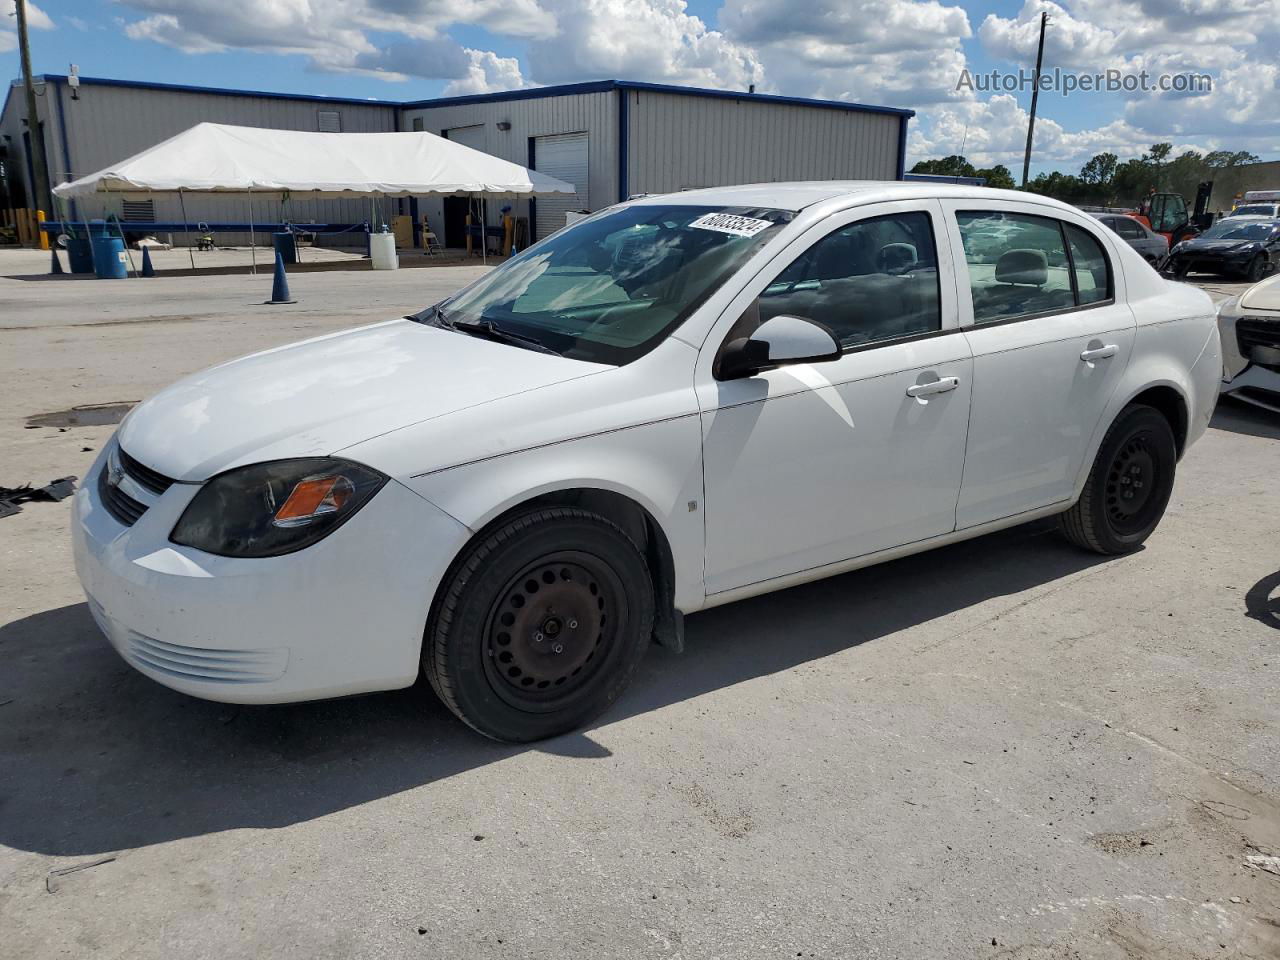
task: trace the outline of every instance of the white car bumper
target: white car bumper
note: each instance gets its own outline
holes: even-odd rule
[[[1280,412],[1280,371],[1267,368],[1256,364],[1252,364],[1222,384],[1222,393],[1273,411]]]
[[[116,519],[99,499],[98,480],[106,459],[105,449],[75,497],[71,523],[75,565],[94,617],[116,650],[136,669],[166,686],[206,699],[237,703],[271,703],[332,697],[409,686],[417,676],[423,631],[434,592],[450,561],[470,536],[466,528],[399,483],[391,480],[358,513],[322,541],[293,554],[273,558],[237,559],[216,556],[169,543],[169,532],[200,486],[178,483],[146,502],[147,510],[130,526]]]

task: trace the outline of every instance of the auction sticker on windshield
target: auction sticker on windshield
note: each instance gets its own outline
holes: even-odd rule
[[[744,237],[752,237],[773,225],[770,221],[743,216],[719,213],[710,213],[702,216],[690,222],[691,227],[719,232]]]

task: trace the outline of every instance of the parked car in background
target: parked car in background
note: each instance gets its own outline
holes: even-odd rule
[[[1240,276],[1253,283],[1261,279],[1280,261],[1280,220],[1264,217],[1230,217],[1217,222],[1197,237],[1182,241],[1173,247],[1163,268],[1165,272],[1181,280],[1193,272],[1207,272],[1222,275]]]
[[[1256,284],[1239,296],[1223,302],[1219,308],[1219,322],[1224,362],[1222,392],[1280,413],[1280,274]]]
[[[1274,218],[1280,218],[1280,190],[1256,190],[1246,192],[1241,200],[1227,216],[1264,216]]]
[[[1169,253],[1169,241],[1165,236],[1153,232],[1145,224],[1130,215],[1094,213],[1090,214],[1116,233],[1140,254],[1151,266],[1158,266]]]
[[[930,183],[770,183],[705,189],[617,204],[543,239],[443,301],[410,316],[270,350],[186,378],[133,408],[91,469],[71,511],[75,564],[95,619],[122,657],[148,677],[186,693],[224,702],[273,703],[408,687],[422,674],[449,709],[485,736],[517,742],[553,736],[592,720],[621,696],[651,641],[683,646],[683,615],[1053,515],[1070,542],[1109,556],[1137,550],[1162,519],[1181,454],[1203,434],[1217,397],[1223,364],[1212,302],[1203,291],[1160,278],[1131,247],[1073,206],[1020,192]]]
[[[1265,203],[1250,203],[1240,205],[1224,216],[1223,219],[1245,216],[1258,216],[1274,218],[1280,218],[1280,203],[1272,202]]]

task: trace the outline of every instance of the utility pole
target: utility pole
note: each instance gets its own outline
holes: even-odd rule
[[[1039,88],[1042,70],[1046,30],[1049,18],[1048,11],[1041,13],[1040,31],[1033,90],[1032,95],[1021,186],[1025,189],[1028,181]]]
[[[25,0],[15,0],[20,55],[27,114],[27,121],[34,179],[31,200],[33,208],[43,208],[47,203],[49,195],[49,181],[44,139],[36,109],[36,96],[33,84],[25,4]]]

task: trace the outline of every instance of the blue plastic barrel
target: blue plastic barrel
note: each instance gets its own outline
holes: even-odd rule
[[[272,233],[274,250],[280,253],[285,264],[297,264],[297,252],[295,236],[292,232],[285,231]]]
[[[87,274],[94,273],[93,255],[89,237],[84,235],[68,236],[67,251],[71,274]]]
[[[122,279],[127,277],[127,256],[122,238],[118,235],[91,227],[91,242],[95,275],[102,279]]]

